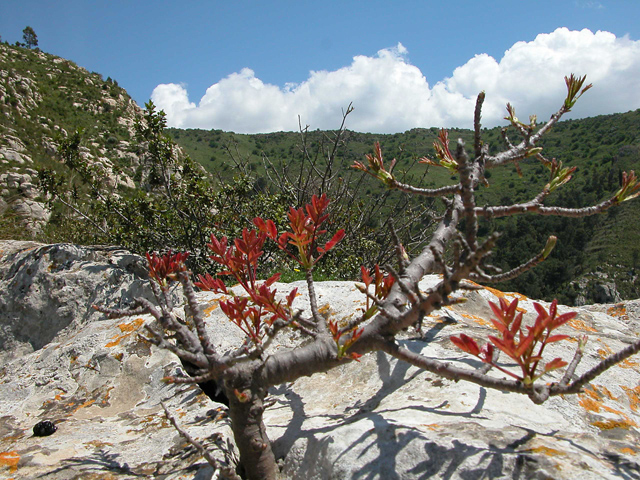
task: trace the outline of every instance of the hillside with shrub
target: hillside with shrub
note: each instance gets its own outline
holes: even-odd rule
[[[631,202],[611,211],[607,215],[575,219],[531,216],[496,220],[480,226],[483,236],[496,229],[503,233],[495,254],[498,264],[505,270],[515,267],[521,259],[539,252],[551,232],[558,236],[558,244],[551,258],[535,269],[500,287],[525,293],[535,298],[560,298],[568,304],[607,300],[606,295],[613,294],[609,301],[614,301],[615,292],[606,286],[614,285],[622,298],[640,297],[637,273],[640,249],[640,206]],[[559,122],[542,141],[545,155],[577,168],[571,182],[551,198],[549,204],[572,207],[594,204],[606,198],[619,188],[622,172],[640,168],[640,111]],[[271,185],[274,172],[284,165],[296,166],[305,155],[322,151],[329,132],[305,131],[306,139],[298,132],[280,132],[268,134],[246,135],[213,130],[169,129],[170,135],[185,151],[214,175],[224,179],[233,174],[235,165],[240,165],[254,177],[259,185]],[[397,158],[396,171],[405,171],[414,178],[422,178],[423,185],[430,188],[454,183],[449,171],[415,163],[419,157],[433,157],[433,144],[439,133],[437,127],[384,135],[345,131],[336,164],[342,175],[351,176],[350,166],[371,152],[374,142],[379,141],[387,159]],[[488,184],[477,193],[481,201],[490,206],[531,199],[548,182],[548,171],[535,158],[519,163],[519,169],[489,171]],[[482,132],[492,154],[505,145],[501,127]],[[379,182],[367,182],[357,191],[363,198],[385,194]],[[473,142],[473,131],[455,128],[450,130],[451,138],[461,138],[470,146]]]
[[[441,211],[441,204],[384,189],[380,183],[349,167],[371,153],[377,140],[386,159],[397,158],[394,173],[426,189],[455,183],[448,170],[419,163],[420,157],[433,157],[433,143],[440,129],[418,129],[390,135],[359,133],[340,128],[341,118],[336,116],[336,131],[312,130],[246,135],[217,130],[165,129],[164,118],[153,109],[143,112],[114,80],[86,70],[67,60],[35,50],[0,44],[0,237],[5,238],[118,244],[139,252],[168,249],[194,251],[194,269],[211,269],[203,246],[210,234],[236,236],[257,214],[285,223],[288,206],[302,207],[314,193],[324,192],[334,199],[330,229],[347,228],[347,236],[332,256],[317,266],[321,279],[355,279],[361,264],[385,263],[393,247],[388,221],[390,217],[410,255],[420,250],[429,227]],[[555,251],[541,266],[500,287],[504,290],[516,290],[535,298],[558,298],[566,304],[640,297],[637,271],[640,252],[639,203],[628,202],[604,215],[576,219],[532,216],[514,217],[481,223],[479,233],[483,237],[495,230],[503,233],[493,257],[497,265],[507,270],[543,248],[549,233],[559,236]],[[622,171],[640,170],[640,111],[625,113],[559,122],[542,142],[545,155],[577,168],[572,181],[550,197],[549,205],[578,206],[594,204],[618,190]],[[513,168],[488,171],[486,184],[478,193],[480,204],[494,205],[529,200],[548,182],[548,170],[532,158]],[[482,136],[493,154],[505,145],[501,128],[485,129]],[[451,139],[463,138],[468,146],[473,145],[473,131],[453,128],[449,133]],[[286,280],[300,278],[293,266],[285,265],[290,273]],[[28,218],[37,209],[42,212],[37,222]],[[278,265],[266,263],[265,275]]]

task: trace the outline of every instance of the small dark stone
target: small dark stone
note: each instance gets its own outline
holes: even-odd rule
[[[48,436],[52,434],[57,430],[57,426],[52,422],[48,420],[46,420],[37,423],[33,428],[34,436]]]

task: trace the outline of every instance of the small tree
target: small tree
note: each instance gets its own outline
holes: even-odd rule
[[[28,26],[23,30],[23,38],[25,42],[26,47],[30,49],[38,46],[38,41],[37,36],[32,27]]]
[[[85,132],[80,130],[59,139],[58,155],[63,164],[72,172],[68,176],[50,169],[40,169],[39,174],[40,187],[49,199],[50,208],[54,211],[52,229],[56,227],[54,241],[68,241],[92,244],[98,243],[117,244],[141,254],[149,250],[169,249],[190,251],[189,267],[198,272],[213,267],[204,245],[212,232],[219,235],[221,229],[236,235],[261,211],[276,211],[268,205],[282,203],[279,195],[265,195],[255,192],[250,181],[243,177],[222,185],[216,185],[200,165],[181,153],[175,144],[164,131],[166,124],[165,115],[149,101],[143,115],[136,123],[136,147],[139,159],[136,171],[133,175],[138,181],[138,187],[132,190],[115,184],[122,171],[114,160],[112,168],[107,169],[100,163],[91,162],[81,154],[81,149],[87,141]],[[282,206],[282,218],[286,213]]]
[[[509,272],[501,273],[488,262],[497,237],[495,233],[482,240],[478,234],[479,220],[529,213],[572,217],[592,216],[640,195],[638,180],[633,172],[623,174],[621,187],[612,197],[596,205],[583,208],[548,207],[543,204],[549,194],[570,180],[575,169],[544,157],[536,144],[590,86],[572,75],[566,78],[568,92],[563,106],[539,129],[533,116],[527,125],[517,119],[512,105],[507,105],[508,120],[522,140],[512,144],[505,130],[506,151],[491,156],[481,140],[481,111],[485,94],[478,95],[474,121],[475,136],[471,159],[461,141],[451,150],[447,131],[442,130],[435,145],[437,160],[423,158],[422,162],[446,168],[457,177],[457,183],[433,189],[419,188],[400,182],[383,159],[382,148],[377,144],[365,163],[355,162],[354,167],[376,178],[390,189],[445,201],[445,211],[427,246],[417,256],[409,259],[401,243],[396,243],[397,265],[387,265],[388,276],[376,266],[373,272],[362,267],[362,291],[368,301],[363,313],[345,326],[319,312],[312,273],[317,262],[341,241],[345,233],[341,229],[325,242],[328,202],[326,195],[312,197],[306,208],[289,209],[287,230],[281,231],[273,221],[255,218],[253,230],[244,229],[240,238],[233,241],[212,235],[208,245],[213,259],[244,289],[243,295],[232,292],[221,279],[206,275],[197,277],[196,287],[229,295],[229,299],[219,303],[223,311],[246,335],[246,341],[235,351],[224,353],[217,351],[205,328],[204,317],[196,299],[189,273],[184,263],[188,254],[147,255],[156,305],[142,298],[126,311],[97,308],[113,317],[150,313],[158,322],[147,326],[151,342],[177,353],[191,377],[169,377],[168,382],[185,383],[215,382],[228,398],[229,414],[245,477],[252,480],[277,478],[277,466],[262,418],[268,388],[337,367],[370,352],[381,351],[420,368],[449,379],[465,380],[487,388],[524,394],[537,404],[553,396],[578,393],[582,387],[609,368],[640,350],[639,340],[580,375],[574,377],[585,343],[579,340],[575,356],[570,363],[560,358],[544,359],[544,346],[568,338],[553,331],[574,317],[573,313],[558,314],[555,300],[548,310],[536,304],[538,316],[534,324],[525,327],[516,302],[491,304],[498,333],[482,346],[465,334],[450,339],[456,346],[481,359],[487,366],[478,370],[457,367],[446,361],[426,357],[397,341],[396,334],[411,326],[418,328],[431,312],[454,302],[449,296],[458,289],[475,289],[465,279],[486,283],[504,281],[519,275],[547,258],[556,242],[552,236],[543,251]],[[486,181],[485,170],[516,164],[526,158],[538,159],[549,171],[549,181],[538,195],[526,203],[477,207],[475,193]],[[311,314],[308,318],[292,309],[295,289],[279,300],[273,285],[279,275],[260,282],[256,274],[265,243],[269,241],[306,271]],[[306,336],[304,343],[291,350],[265,352],[278,330],[294,327]],[[184,319],[173,306],[168,286],[177,280],[182,285],[186,302]],[[423,293],[417,286],[421,278],[430,272],[443,274],[439,284]],[[563,377],[556,384],[537,381],[543,374],[566,367]],[[515,371],[497,364],[499,352],[506,354],[516,364]],[[508,378],[487,376],[489,368],[500,369]],[[232,468],[226,466],[220,470],[224,477],[238,478]]]

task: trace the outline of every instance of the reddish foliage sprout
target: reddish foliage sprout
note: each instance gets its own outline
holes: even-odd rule
[[[536,373],[546,345],[567,339],[568,335],[558,334],[552,335],[552,331],[563,325],[576,316],[577,312],[569,312],[561,315],[557,315],[557,299],[552,302],[548,311],[538,303],[533,303],[538,315],[533,325],[522,328],[523,312],[517,312],[518,298],[509,303],[500,297],[499,305],[488,302],[496,317],[490,320],[499,332],[500,336],[488,336],[489,342],[481,349],[474,339],[462,333],[459,337],[452,336],[451,341],[458,347],[526,384],[531,384],[545,373],[564,367],[568,364],[560,358],[555,358],[546,364],[541,373]],[[515,374],[494,363],[493,357],[494,351],[494,346],[506,354],[519,365],[522,372],[521,376]]]

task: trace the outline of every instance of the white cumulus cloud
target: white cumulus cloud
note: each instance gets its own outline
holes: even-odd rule
[[[502,124],[507,100],[514,105],[520,119],[536,113],[541,120],[549,116],[561,103],[565,95],[564,76],[570,73],[585,75],[594,86],[575,106],[573,116],[578,117],[640,109],[640,42],[606,32],[576,31],[560,28],[551,33],[538,35],[532,42],[517,42],[498,60],[482,52],[454,70],[452,76],[430,85],[418,67],[408,62],[408,50],[400,43],[395,47],[381,50],[374,56],[356,56],[350,65],[334,71],[312,71],[304,82],[281,87],[263,83],[249,67],[232,74],[209,87],[197,105],[189,100],[188,90],[181,84],[160,84],[154,90],[151,97],[155,104],[166,112],[169,125],[184,128],[213,128],[242,133],[251,133],[298,130],[298,116],[313,128],[328,129],[337,127],[343,109],[352,102],[355,109],[348,119],[347,128],[363,132],[394,133],[417,127],[446,126],[471,127],[476,94],[483,90],[487,93],[482,119],[485,126]]]

